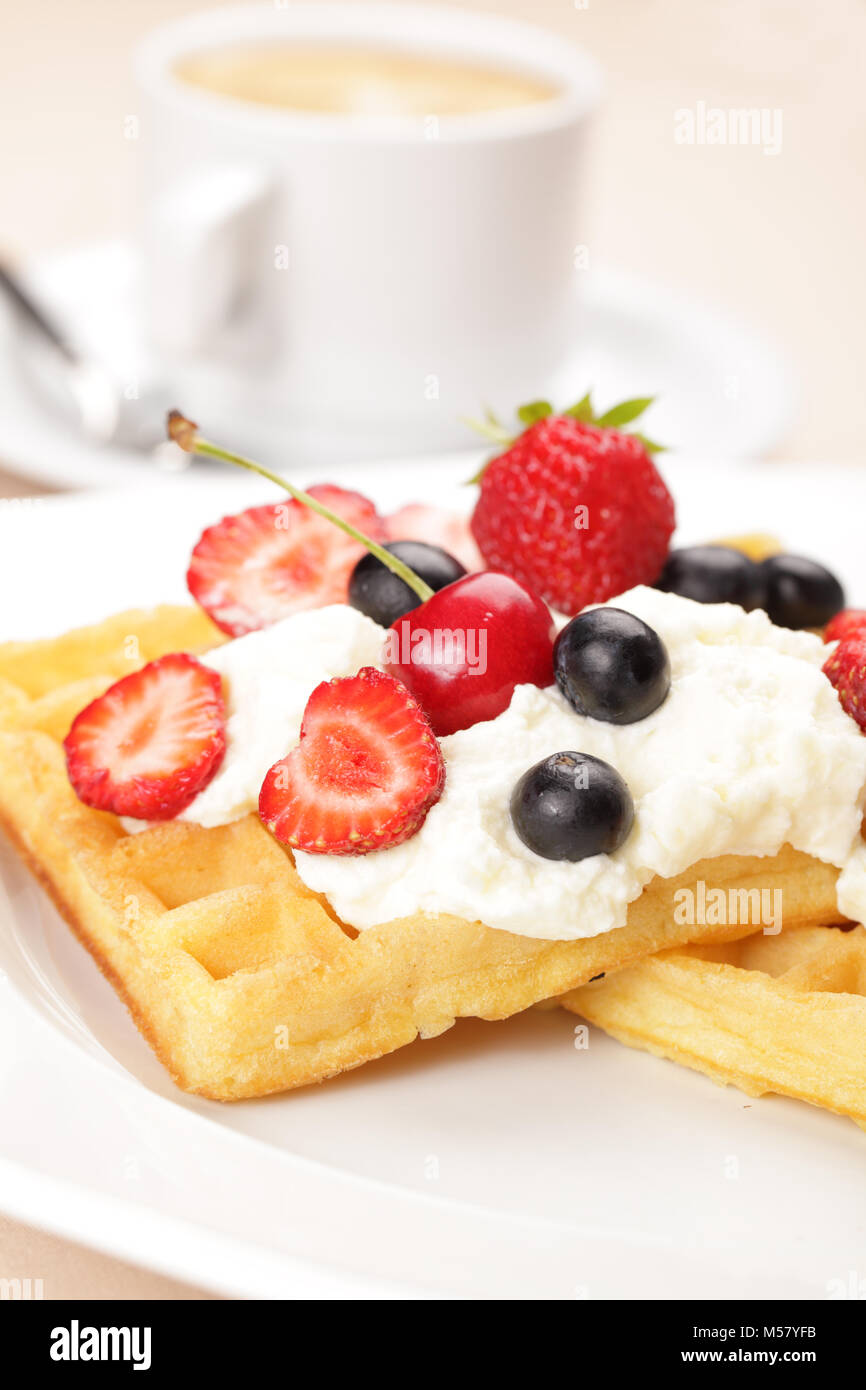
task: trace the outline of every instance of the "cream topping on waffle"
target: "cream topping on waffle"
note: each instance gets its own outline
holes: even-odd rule
[[[843,710],[821,667],[828,653],[817,636],[775,628],[763,612],[747,614],[733,605],[705,605],[640,587],[613,601],[656,628],[671,654],[672,688],[667,700],[645,721],[618,727],[575,714],[556,688],[518,687],[508,710],[499,717],[441,740],[447,771],[445,792],[413,839],[393,848],[358,857],[295,854],[298,871],[309,887],[325,894],[340,917],[361,929],[420,912],[447,913],[527,936],[564,940],[593,936],[625,924],[628,906],[654,876],[675,876],[703,858],[726,854],[774,855],[785,843],[843,869],[839,890],[840,910],[860,920],[866,917],[866,852],[859,834],[866,794],[866,740]],[[180,817],[207,826],[221,825],[256,810],[260,785],[269,767],[297,743],[306,700],[317,683],[379,662],[385,630],[349,606],[336,605],[296,615],[217,649],[204,659],[225,677],[228,716],[226,757],[217,775]],[[548,754],[569,749],[590,753],[611,763],[626,779],[635,802],[635,827],[618,852],[573,863],[542,860],[518,840],[508,812],[512,787],[525,770]],[[128,829],[145,829],[145,822],[127,821]]]
[[[296,854],[297,871],[310,887],[325,894],[340,917],[361,929],[419,912],[448,913],[526,936],[576,940],[624,925],[629,905],[654,876],[674,877],[701,859],[726,854],[772,856],[786,844],[844,869],[846,911],[859,917],[866,908],[866,871],[859,833],[866,793],[866,740],[843,710],[821,667],[828,653],[817,636],[775,628],[763,612],[746,613],[733,605],[706,605],[640,587],[613,601],[654,626],[669,648],[673,683],[667,700],[643,722],[618,727],[577,715],[555,688],[518,687],[509,708],[497,718],[441,740],[447,771],[445,791],[416,836],[398,847],[356,857]],[[533,854],[518,838],[510,821],[509,800],[513,785],[527,768],[550,753],[570,749],[590,753],[611,763],[625,777],[635,802],[635,827],[619,851],[573,863],[547,861]]]

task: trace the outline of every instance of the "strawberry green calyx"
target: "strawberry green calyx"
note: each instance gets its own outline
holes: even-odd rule
[[[520,406],[515,412],[518,421],[524,430],[548,416],[559,414],[602,428],[617,429],[630,434],[640,440],[649,455],[664,451],[665,447],[637,431],[623,428],[639,419],[654,401],[656,397],[644,397],[627,399],[599,414],[592,405],[591,392],[587,392],[578,402],[558,413],[548,400],[536,400]],[[466,419],[465,423],[500,449],[508,449],[523,430],[512,433],[491,410],[486,409],[482,420]],[[486,462],[469,482],[478,484],[486,466]]]
[[[224,449],[200,436],[196,424],[176,410],[171,410],[167,417],[167,436],[187,453],[213,457],[255,473],[283,489],[295,500],[324,518],[362,545],[384,565],[407,584],[421,601],[425,602],[433,596],[434,590],[405,563],[308,493],[296,487],[282,476],[245,457]]]

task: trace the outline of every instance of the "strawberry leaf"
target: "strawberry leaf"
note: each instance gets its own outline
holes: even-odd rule
[[[493,454],[484,459],[477,471],[469,478],[464,482],[466,486],[480,485],[484,473],[488,465],[497,455]]]
[[[564,415],[574,418],[581,422],[594,423],[594,413],[591,398],[591,391],[588,391],[580,401],[563,411]]]
[[[465,424],[475,432],[499,447],[506,447],[513,442],[514,436],[509,430],[493,419],[488,416],[482,421],[477,420],[470,417],[460,417],[461,423]]]
[[[489,405],[483,405],[483,417],[486,424],[496,429],[505,432],[505,427],[502,422]]]
[[[667,452],[667,447],[654,441],[640,432],[636,431],[630,431],[631,436],[638,439],[643,445],[647,452],[651,455],[662,452]]]
[[[595,425],[604,428],[615,428],[631,423],[640,417],[654,401],[654,396],[645,398],[634,398],[626,400],[612,407],[594,420]]]
[[[519,407],[516,412],[518,420],[527,427],[553,414],[553,407],[550,402],[543,400],[538,400]]]

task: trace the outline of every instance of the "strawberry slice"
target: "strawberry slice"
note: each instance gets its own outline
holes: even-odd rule
[[[292,498],[282,502],[254,507],[223,519],[204,531],[193,551],[186,582],[193,597],[223,631],[234,637],[265,627],[297,611],[347,601],[348,580],[355,563],[366,552],[362,546],[331,523]],[[384,527],[373,503],[358,493],[327,484],[309,488],[309,494],[376,541],[384,539]]]
[[[387,540],[416,540],[441,547],[461,562],[469,573],[486,568],[483,559],[470,530],[468,519],[458,514],[445,509],[415,503],[409,504],[384,519]]]
[[[146,820],[166,820],[184,810],[215,775],[226,750],[225,713],[220,676],[187,654],[171,654],[160,658],[118,681],[77,715],[64,742],[69,779],[80,800],[95,808]]]
[[[840,702],[844,710],[857,724],[862,731],[866,734],[866,632],[855,630],[852,636],[843,639],[824,665],[823,670],[836,690]]]
[[[312,693],[306,706],[298,746],[268,771],[261,789],[258,813],[279,842],[311,853],[353,856],[397,845],[415,833],[442,792],[446,775],[441,751],[423,711],[400,681],[374,668],[364,666],[357,675],[321,683]]]

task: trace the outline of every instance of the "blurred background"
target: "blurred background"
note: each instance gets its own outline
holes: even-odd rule
[[[604,67],[608,92],[592,138],[585,181],[585,236],[589,264],[610,266],[735,316],[791,366],[794,389],[783,428],[769,447],[775,457],[853,461],[860,453],[856,413],[847,403],[858,399],[860,338],[866,314],[866,281],[860,272],[866,154],[866,98],[862,81],[866,9],[859,0],[827,0],[820,8],[801,0],[702,0],[477,0],[472,8],[527,19],[587,48]],[[129,68],[132,46],[155,24],[208,6],[183,0],[32,0],[26,6],[6,7],[0,97],[0,145],[4,182],[0,251],[18,261],[103,238],[127,238],[132,230],[138,145],[126,136],[125,122],[140,104]],[[726,108],[758,107],[782,112],[782,148],[772,155],[752,146],[684,145],[674,141],[675,111],[701,104]],[[16,490],[14,467],[0,436],[4,491]]]
[[[605,265],[655,287],[661,308],[667,295],[730,315],[789,368],[792,387],[768,454],[778,460],[854,463],[860,459],[861,344],[866,308],[862,247],[866,194],[866,86],[863,81],[866,5],[857,0],[631,0],[475,0],[471,8],[530,21],[589,51],[605,69],[607,92],[588,153],[584,224],[588,266]],[[156,24],[208,7],[197,0],[30,0],[4,7],[0,64],[0,165],[3,171],[0,253],[14,266],[104,239],[129,240],[133,231],[139,145],[127,135],[140,103],[131,75],[131,49]],[[0,1219],[0,1276],[19,1267],[44,1272],[51,1296],[196,1297],[168,1281],[135,1271]],[[758,108],[782,113],[780,148],[677,143],[675,112],[705,107]],[[0,499],[47,491],[50,483],[20,465],[7,441],[0,409]],[[0,355],[0,385],[9,365]]]

